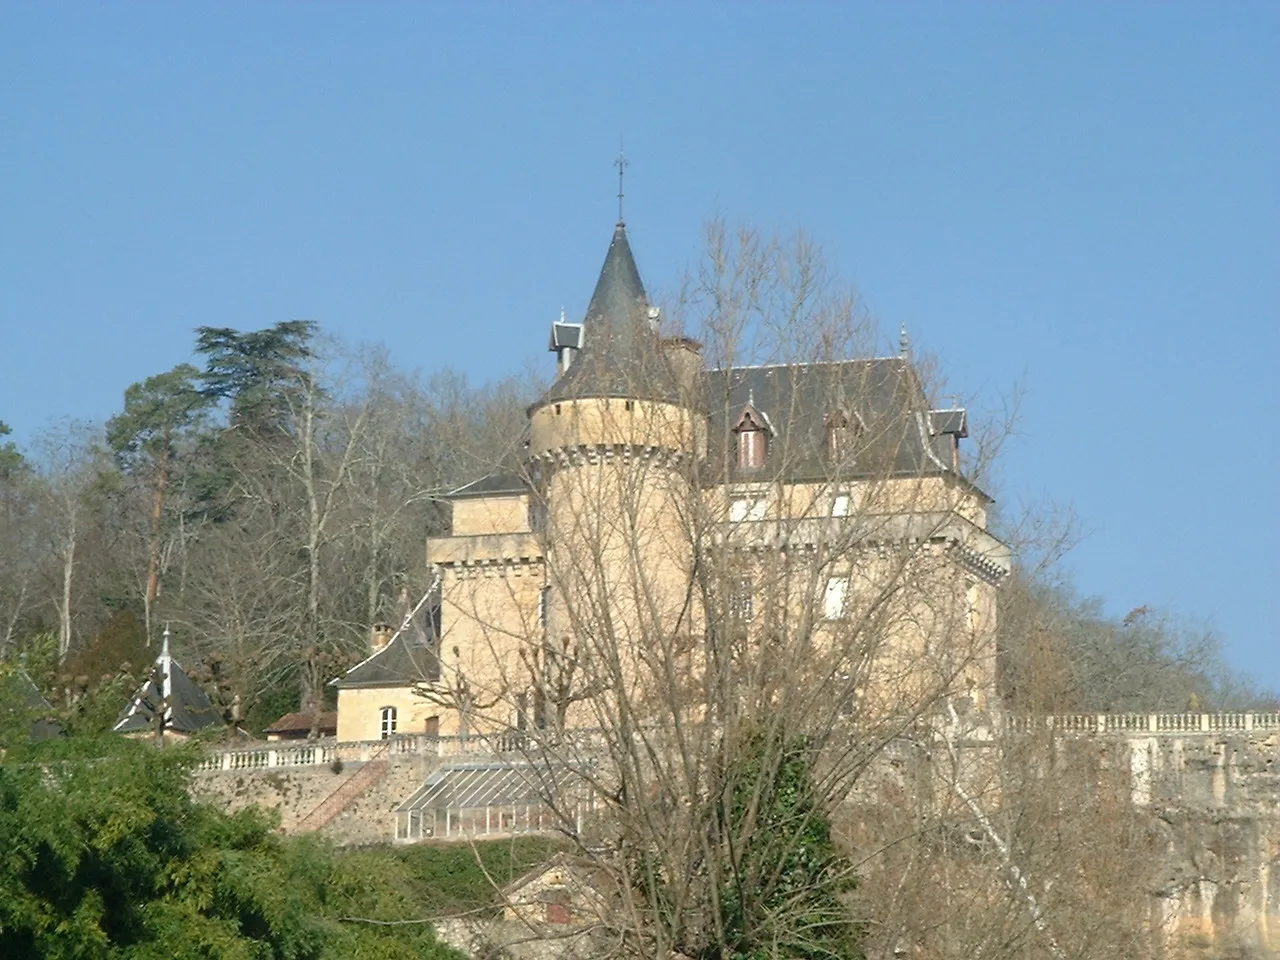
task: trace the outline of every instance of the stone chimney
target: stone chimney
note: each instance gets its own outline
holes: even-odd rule
[[[370,638],[370,650],[371,654],[376,653],[385,648],[392,638],[394,634],[394,629],[390,624],[384,623],[375,623],[371,629]]]
[[[661,344],[663,352],[682,392],[692,397],[697,387],[698,378],[704,367],[701,353],[702,345],[697,341],[685,336],[670,336],[662,339]]]

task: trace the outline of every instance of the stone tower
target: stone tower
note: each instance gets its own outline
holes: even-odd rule
[[[558,644],[574,643],[585,649],[560,653],[575,660],[588,652],[597,657],[616,649],[616,676],[637,676],[628,667],[675,636],[689,633],[693,615],[686,595],[692,554],[687,523],[697,492],[689,478],[691,460],[704,445],[705,413],[697,396],[700,358],[683,337],[664,341],[658,330],[658,311],[648,303],[623,222],[618,222],[582,325],[556,324],[552,333],[552,349],[558,351],[560,376],[530,412],[529,468],[541,506],[546,563],[543,623],[553,662]]]

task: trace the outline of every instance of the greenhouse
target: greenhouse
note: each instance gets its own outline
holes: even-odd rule
[[[396,841],[404,843],[426,840],[464,839],[580,830],[583,818],[592,808],[590,794],[582,780],[566,768],[528,762],[492,762],[451,764],[431,774],[417,791],[397,808]]]

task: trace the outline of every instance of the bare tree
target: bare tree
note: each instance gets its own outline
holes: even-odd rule
[[[53,602],[58,618],[58,663],[66,659],[73,643],[73,592],[80,550],[86,533],[88,510],[87,498],[99,474],[103,456],[100,429],[86,422],[66,421],[49,429],[37,438],[35,464],[40,480],[40,494],[47,541],[56,561],[58,586]]]
[[[38,571],[35,513],[35,490],[31,468],[13,443],[4,440],[0,445],[0,661],[6,660],[16,640],[16,631],[24,615],[34,602],[33,582]],[[0,420],[0,438],[6,436],[11,429]]]
[[[470,729],[522,740],[545,802],[586,857],[613,878],[610,942],[626,955],[823,956],[852,955],[862,921],[846,903],[856,877],[851,859],[825,844],[824,823],[889,754],[888,747],[959,709],[974,730],[989,729],[995,690],[994,589],[1007,563],[1004,547],[984,530],[986,500],[976,485],[986,464],[979,449],[961,465],[955,442],[964,431],[964,411],[937,409],[917,367],[905,355],[846,362],[841,358],[874,355],[875,329],[851,295],[834,286],[814,248],[802,239],[788,244],[716,226],[709,235],[709,256],[671,312],[707,346],[701,357],[688,337],[659,338],[633,266],[612,261],[626,236],[616,236],[588,313],[583,353],[533,409],[529,452],[522,477],[531,513],[518,548],[540,565],[477,575],[458,536],[432,550],[444,569],[445,680],[436,694],[460,688],[498,705],[484,712],[455,701]],[[602,812],[591,829],[577,829],[579,794],[564,787],[563,770],[589,789]]]

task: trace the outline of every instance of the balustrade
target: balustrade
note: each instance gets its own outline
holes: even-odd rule
[[[1048,729],[1067,734],[1215,734],[1219,733],[1280,731],[1280,713],[1231,712],[1227,713],[1079,714],[1073,715],[1052,715],[1040,717],[1010,716],[1006,722],[1006,728],[1013,733],[1029,733],[1037,729]]]

